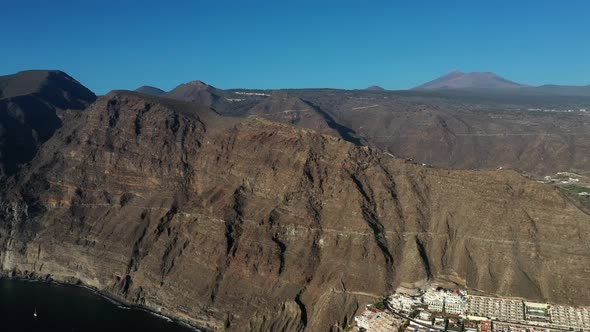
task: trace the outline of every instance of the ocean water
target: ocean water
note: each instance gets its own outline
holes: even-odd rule
[[[163,331],[178,332],[199,331],[195,329],[140,309],[125,307],[90,290],[79,287],[47,283],[5,279],[0,278],[0,331],[42,331],[53,332],[86,331],[90,332],[119,331],[127,331],[158,332]],[[36,309],[37,317],[33,315]]]

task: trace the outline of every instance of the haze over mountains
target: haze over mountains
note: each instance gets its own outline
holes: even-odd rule
[[[537,176],[560,170],[590,174],[590,97],[555,93],[520,93],[521,89],[444,89],[401,91],[314,89],[280,90],[219,89],[200,81],[186,83],[158,97],[151,87],[140,92],[113,91],[95,101],[93,93],[62,72],[35,72],[0,78],[2,101],[18,94],[40,102],[0,108],[2,128],[13,128],[12,120],[32,129],[11,131],[7,137],[16,142],[39,137],[27,158],[18,159],[2,151],[3,159],[18,165],[0,175],[0,275],[5,275],[83,284],[125,302],[135,304],[213,330],[244,331],[333,331],[345,329],[358,309],[392,292],[400,285],[414,286],[440,282],[496,294],[568,304],[590,305],[590,246],[590,215],[559,189],[520,175],[523,170]],[[47,114],[59,119],[41,136],[35,126]],[[5,139],[4,149],[14,145]]]

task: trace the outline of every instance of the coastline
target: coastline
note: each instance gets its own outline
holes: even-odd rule
[[[160,313],[145,306],[131,303],[94,287],[85,284],[79,280],[75,282],[61,281],[50,278],[45,279],[26,276],[27,277],[17,276],[11,276],[4,271],[0,271],[0,279],[39,283],[53,284],[63,287],[74,287],[86,290],[95,294],[96,295],[101,297],[120,308],[126,310],[140,310],[172,323],[178,324],[198,332],[214,332],[214,330],[206,326],[200,326],[188,320],[173,316]]]

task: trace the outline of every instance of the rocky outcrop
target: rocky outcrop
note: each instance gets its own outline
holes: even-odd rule
[[[113,92],[100,99],[85,111],[77,114],[45,144],[20,180],[3,193],[0,210],[0,265],[4,273],[82,282],[118,298],[216,330],[241,331],[331,331],[348,324],[359,307],[393,291],[400,284],[442,281],[497,294],[574,304],[589,304],[590,217],[571,204],[557,189],[528,180],[511,171],[480,172],[433,169],[398,160],[371,148],[355,146],[341,139],[257,118],[238,119],[222,117],[209,108],[127,92]]]
[[[291,96],[286,91],[275,91],[269,97],[264,99],[248,110],[246,114],[251,117],[260,117],[274,121],[289,124],[295,126],[314,130],[320,133],[336,136],[341,136],[337,128],[333,124],[333,119],[299,98]]]
[[[224,96],[224,91],[216,88],[201,81],[196,80],[183,84],[181,84],[172,90],[162,95],[167,98],[194,103],[211,107],[224,114],[230,103]]]

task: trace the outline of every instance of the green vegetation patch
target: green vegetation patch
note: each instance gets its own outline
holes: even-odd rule
[[[581,186],[575,185],[567,185],[569,186],[560,187],[564,190],[571,193],[575,193],[578,194],[584,192],[590,192],[590,188],[588,187]]]
[[[382,301],[379,301],[373,304],[374,307],[380,310],[384,310],[385,306],[384,305],[384,300],[380,300]]]

